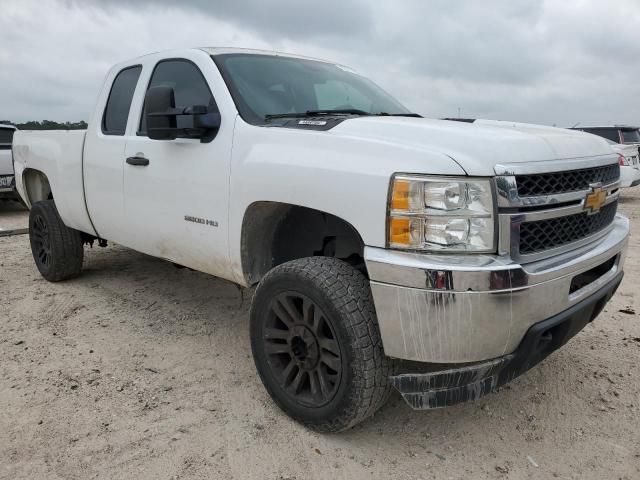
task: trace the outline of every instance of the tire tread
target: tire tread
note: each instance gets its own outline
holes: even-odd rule
[[[57,282],[67,280],[78,276],[82,270],[84,251],[82,237],[79,231],[70,228],[65,225],[60,216],[53,200],[47,200],[35,203],[30,212],[30,230],[35,215],[40,214],[47,224],[49,231],[49,239],[51,250],[52,263],[49,269],[43,269],[36,258],[36,252],[32,250],[36,264],[42,276],[50,282]]]
[[[320,423],[310,423],[303,418],[294,416],[295,419],[315,430],[323,432],[335,432],[348,429],[373,415],[387,400],[393,389],[389,380],[393,373],[395,364],[393,360],[385,355],[368,278],[346,262],[330,257],[308,257],[291,261],[274,268],[263,279],[260,285],[273,281],[283,274],[301,276],[311,280],[323,290],[336,308],[345,313],[342,317],[349,336],[352,340],[354,365],[354,377],[349,400],[339,415]],[[277,401],[269,387],[265,384],[272,397]],[[261,291],[259,285],[256,295]]]

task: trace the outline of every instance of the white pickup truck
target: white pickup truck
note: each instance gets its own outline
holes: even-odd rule
[[[347,429],[377,411],[394,386],[414,409],[445,407],[492,392],[557,349],[597,316],[621,282],[629,228],[627,219],[616,214],[620,171],[617,156],[603,139],[580,132],[521,124],[481,121],[470,123],[426,119],[412,113],[373,83],[342,65],[285,54],[231,49],[203,48],[156,53],[116,65],[108,74],[87,131],[16,132],[13,149],[18,190],[30,207],[30,242],[37,268],[48,281],[60,281],[79,275],[83,264],[83,243],[106,240],[250,287],[257,285],[250,316],[251,347],[258,372],[272,399],[291,417],[321,432]]]

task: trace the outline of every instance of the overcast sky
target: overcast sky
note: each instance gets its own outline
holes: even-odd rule
[[[460,107],[462,116],[550,124],[640,123],[640,0],[547,0],[458,0],[324,0],[320,1],[284,0],[182,0],[0,0],[0,119],[76,121],[88,119],[104,75],[113,63],[161,49],[197,46],[225,46],[272,49],[330,59],[349,65],[375,81],[411,109],[428,117],[457,116]]]

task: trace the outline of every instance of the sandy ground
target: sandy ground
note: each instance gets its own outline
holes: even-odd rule
[[[0,201],[0,236],[2,236],[14,233],[23,233],[28,227],[28,212],[25,207],[18,203],[17,202],[4,200],[5,201]]]
[[[475,402],[433,412],[413,412],[396,396],[373,418],[345,434],[319,436],[292,422],[272,404],[255,373],[249,348],[248,315],[251,293],[229,283],[118,247],[87,250],[84,276],[71,282],[50,285],[39,276],[31,258],[27,235],[0,238],[0,478],[92,478],[353,479],[448,479],[541,478],[640,479],[640,323],[637,315],[619,311],[628,308],[640,310],[636,292],[639,287],[640,189],[625,195],[620,208],[633,220],[633,233],[624,283],[603,314],[563,349],[501,391]],[[8,208],[0,205],[0,224]]]

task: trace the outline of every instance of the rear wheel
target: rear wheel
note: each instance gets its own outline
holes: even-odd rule
[[[58,213],[53,200],[46,200],[34,204],[30,210],[29,221],[29,234],[32,253],[37,267],[42,276],[49,281],[56,282],[69,279],[78,276],[82,269],[84,251],[81,235],[78,231],[67,227],[63,222]]]
[[[361,273],[346,263],[333,258],[323,257],[312,257],[289,262],[275,268],[265,276],[257,289],[251,311],[251,335],[252,349],[257,369],[265,387],[278,406],[294,419],[318,431],[340,431],[351,427],[374,413],[387,399],[391,389],[389,377],[393,363],[384,353],[368,281]]]

